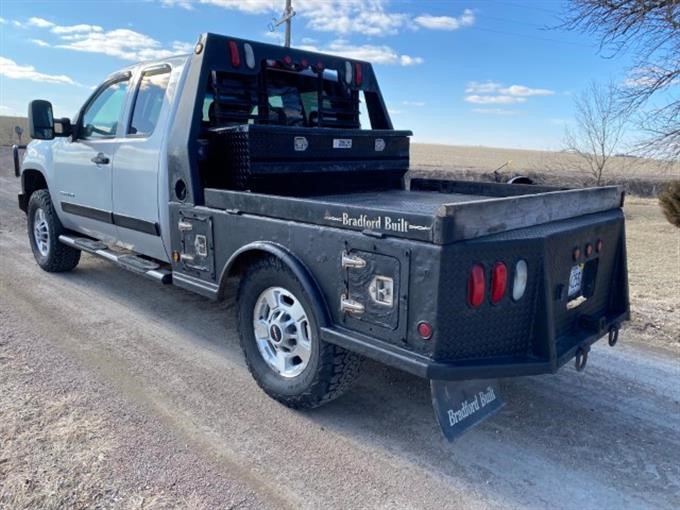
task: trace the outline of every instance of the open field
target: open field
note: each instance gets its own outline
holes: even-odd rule
[[[112,507],[117,508],[535,508],[600,509],[676,508],[680,484],[680,233],[664,220],[654,199],[628,197],[626,207],[632,317],[614,349],[601,342],[594,345],[586,371],[578,374],[569,363],[557,375],[501,380],[506,408],[452,445],[441,439],[432,413],[428,382],[370,362],[355,387],[340,400],[313,412],[294,412],[268,399],[251,379],[241,355],[233,319],[234,302],[215,303],[173,287],[162,287],[86,254],[75,271],[65,274],[43,273],[34,262],[26,235],[25,217],[16,206],[17,181],[12,174],[8,150],[0,149],[0,382],[0,508]]]
[[[482,147],[437,145],[431,144],[412,144],[411,165],[414,175],[448,178],[467,178],[487,180],[504,180],[515,175],[530,176],[535,182],[559,186],[580,187],[586,185],[594,185],[594,179],[583,167],[583,163],[579,156],[571,153]],[[652,197],[657,195],[669,179],[680,179],[680,162],[673,163],[633,157],[616,157],[611,160],[603,176],[605,184],[614,184],[623,185],[629,194]],[[503,166],[497,173],[493,171]]]

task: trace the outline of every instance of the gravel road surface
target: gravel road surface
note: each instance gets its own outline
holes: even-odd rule
[[[601,343],[593,347],[586,371],[578,374],[570,363],[556,375],[500,381],[507,404],[503,411],[452,445],[443,440],[436,426],[426,381],[369,362],[356,386],[345,397],[313,412],[294,412],[265,397],[251,378],[242,359],[232,316],[234,302],[213,303],[184,291],[142,279],[87,254],[75,271],[65,274],[45,274],[34,262],[25,233],[25,216],[15,206],[19,183],[11,174],[5,156],[0,177],[0,343],[8,353],[34,369],[36,386],[77,388],[84,395],[81,405],[103,415],[123,439],[112,451],[111,478],[101,484],[135,484],[141,487],[152,486],[167,493],[196,493],[208,507],[345,508],[676,508],[680,498],[680,365],[677,351],[645,347],[632,327],[622,332],[617,348]],[[0,357],[0,383],[8,375]],[[0,494],[3,481],[0,463]]]

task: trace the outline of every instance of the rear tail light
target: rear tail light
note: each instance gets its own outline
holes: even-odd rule
[[[317,72],[321,72],[324,71],[325,67],[324,63],[320,61],[316,63],[315,67]]]
[[[589,257],[593,254],[593,248],[592,244],[588,243],[586,246],[585,250],[586,252],[586,256]]]
[[[425,321],[420,321],[417,326],[418,333],[423,340],[428,340],[432,337],[433,333],[433,328],[431,324]]]
[[[228,45],[230,53],[231,61],[232,66],[236,68],[240,67],[240,56],[238,47],[236,41],[229,41]]]
[[[525,293],[527,285],[528,275],[528,269],[527,264],[525,260],[519,260],[516,264],[514,274],[512,293],[512,297],[515,302],[522,298]]]
[[[486,287],[485,286],[485,276],[484,267],[480,264],[473,266],[470,272],[468,283],[468,301],[469,305],[476,308],[480,306],[484,299]]]
[[[578,261],[581,257],[581,250],[579,247],[575,247],[573,251],[573,259],[574,261]]]
[[[505,264],[501,262],[497,262],[492,268],[491,289],[491,302],[495,304],[499,303],[505,295],[507,286],[507,268]]]
[[[603,242],[601,239],[597,241],[596,246],[596,250],[599,254],[602,251],[603,247]]]
[[[254,52],[252,47],[250,43],[245,43],[244,46],[245,61],[248,68],[253,69],[255,66],[255,59]]]
[[[353,77],[353,67],[351,63],[347,61],[345,63],[345,74],[344,79],[345,81],[348,85],[352,83]]]
[[[355,79],[357,87],[362,85],[363,77],[363,70],[361,64],[357,63],[355,63]]]
[[[283,57],[282,61],[286,66],[290,66],[293,64],[293,60],[291,56],[287,55]]]

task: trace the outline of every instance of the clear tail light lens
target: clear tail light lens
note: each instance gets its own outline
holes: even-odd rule
[[[528,275],[528,268],[527,264],[525,260],[519,260],[516,264],[514,274],[512,293],[512,297],[514,301],[517,301],[523,297],[525,293],[527,285]]]
[[[468,301],[470,306],[475,307],[479,307],[483,302],[485,294],[485,276],[484,267],[480,264],[473,266],[470,272],[468,283]]]
[[[491,302],[495,304],[499,303],[505,295],[507,287],[507,268],[505,264],[501,262],[497,262],[493,267],[492,271],[491,288]]]

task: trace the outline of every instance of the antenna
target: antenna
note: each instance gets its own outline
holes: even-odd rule
[[[286,25],[285,39],[284,46],[289,48],[291,44],[291,22],[296,13],[292,8],[292,0],[286,0],[286,5],[283,13],[281,18],[279,19],[274,18],[268,27],[271,32],[275,31],[275,29],[285,22]]]

